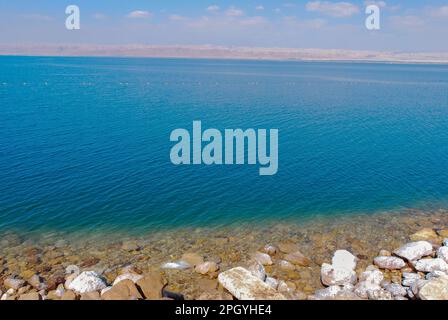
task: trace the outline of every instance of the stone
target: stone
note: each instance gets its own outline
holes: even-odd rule
[[[281,260],[280,262],[279,260],[279,267],[283,270],[287,271],[291,271],[295,270],[295,266],[291,263],[290,262],[285,260]]]
[[[29,293],[23,294],[19,296],[18,300],[41,300],[41,297],[39,293],[35,292],[31,292]]]
[[[406,287],[410,287],[414,282],[421,279],[421,276],[417,273],[412,273],[404,272],[402,275],[403,278],[402,285]]]
[[[423,228],[410,236],[410,239],[413,241],[419,241],[426,240],[424,241],[436,240],[440,237],[438,235],[433,229],[429,228]]]
[[[371,300],[394,300],[392,294],[388,291],[385,290],[381,288],[380,289],[374,290],[369,290],[367,291],[368,297]]]
[[[405,261],[402,259],[397,257],[387,256],[380,256],[374,258],[374,264],[380,268],[383,269],[393,270],[400,269],[404,268],[406,265]]]
[[[122,274],[118,276],[117,276],[113,283],[113,285],[115,285],[121,281],[126,280],[130,280],[135,283],[143,277],[143,276],[138,274],[132,273],[124,273],[126,274]]]
[[[204,263],[204,260],[202,256],[196,253],[184,253],[181,258],[181,261],[183,261],[187,263],[191,266],[194,267],[197,265]]]
[[[306,257],[299,251],[295,251],[297,252],[290,253],[285,256],[284,259],[289,262],[295,265],[302,266],[306,267],[310,265],[311,261]]]
[[[266,253],[257,252],[253,255],[253,259],[257,261],[261,264],[265,266],[268,265],[272,265],[273,263],[270,255]]]
[[[300,249],[298,245],[294,243],[287,241],[286,241],[278,244],[278,247],[281,252],[286,253],[286,254],[295,252],[300,251]]]
[[[444,238],[448,238],[448,229],[441,229],[437,231],[437,233],[440,237]]]
[[[277,288],[279,284],[278,280],[272,277],[266,277],[265,283],[272,287],[272,288],[277,289]]]
[[[250,263],[247,269],[252,275],[256,277],[262,281],[265,281],[266,277],[266,272],[264,267],[260,263],[256,261],[252,261],[252,263]]]
[[[119,282],[110,289],[102,293],[101,298],[103,300],[131,300],[144,299],[138,290],[138,289],[132,280],[126,279]]]
[[[219,270],[219,266],[214,262],[205,262],[195,266],[195,271],[200,274],[204,275],[206,274],[215,272]]]
[[[68,289],[72,290],[79,294],[94,291],[100,291],[106,287],[106,283],[96,272],[92,271],[85,271],[78,276],[69,284]]]
[[[47,288],[47,287],[43,282],[42,278],[38,275],[36,274],[32,276],[27,282],[36,289],[39,290],[43,290]]]
[[[236,298],[240,300],[285,300],[285,297],[270,286],[255,276],[248,270],[241,267],[236,267],[219,274],[218,279],[219,283],[226,289]]]
[[[362,273],[359,278],[360,281],[363,281],[378,285],[380,285],[383,280],[384,280],[384,276],[382,272],[377,269],[368,269]]]
[[[321,268],[321,280],[323,284],[327,286],[352,284],[356,283],[357,277],[356,273],[352,269],[344,268],[336,268],[331,265],[324,263]]]
[[[65,291],[63,295],[61,296],[61,300],[76,300],[77,298],[77,297],[74,291],[70,290],[66,290],[68,291]]]
[[[308,297],[308,300],[360,300],[360,297],[359,297],[353,292],[349,289],[344,288],[346,287],[335,286],[331,286],[324,289],[317,290],[314,294]]]
[[[350,270],[355,270],[357,263],[359,259],[349,252],[350,251],[344,250],[337,250],[334,254],[332,260],[332,266],[337,269],[341,269],[344,268]]]
[[[70,265],[66,267],[65,272],[67,274],[74,274],[79,275],[80,273],[80,268],[78,266],[74,265]]]
[[[392,283],[385,286],[384,289],[392,294],[394,297],[399,296],[406,296],[407,292],[406,288],[399,284],[396,284]]]
[[[190,264],[185,261],[179,260],[181,261],[173,262],[168,262],[162,265],[161,268],[164,269],[183,270],[188,269],[192,267]]]
[[[265,245],[262,250],[265,253],[271,256],[275,255],[277,252],[278,251],[276,247],[272,245],[267,244],[269,245]]]
[[[428,281],[424,284],[423,284],[418,293],[418,297],[423,300],[448,300],[448,277],[440,277]]]
[[[100,294],[96,291],[92,291],[94,292],[89,292],[81,294],[80,299],[81,300],[100,300]]]
[[[123,241],[121,248],[126,251],[138,251],[140,248],[138,244],[134,241],[125,241],[124,243]]]
[[[448,247],[446,246],[441,246],[437,251],[437,257],[443,260],[447,263],[448,263]]]
[[[433,249],[431,243],[430,243],[426,241],[416,241],[418,242],[414,242],[408,243],[398,249],[394,251],[394,254],[409,261],[412,261],[417,260],[425,256],[428,256],[432,254]]]
[[[24,286],[25,282],[24,280],[16,278],[8,278],[4,280],[3,284],[6,288],[7,289],[12,289],[17,290],[21,287]]]
[[[162,299],[163,295],[162,293],[163,289],[167,284],[166,280],[162,277],[160,273],[156,272],[146,273],[140,280],[138,280],[136,284],[139,286],[143,293],[144,297],[148,300],[157,300]]]
[[[382,251],[381,249],[378,255],[381,256],[390,256],[392,255],[390,251],[382,249]]]
[[[448,238],[447,238],[443,240],[443,246],[448,246]]]
[[[422,259],[418,261],[414,264],[415,269],[422,272],[433,272],[435,271],[448,272],[448,265],[443,259],[439,258],[434,258],[436,259]]]
[[[369,298],[368,293],[370,291],[374,291],[382,289],[380,288],[382,287],[378,284],[367,281],[361,281],[355,286],[354,293],[358,296],[364,299],[368,299]]]

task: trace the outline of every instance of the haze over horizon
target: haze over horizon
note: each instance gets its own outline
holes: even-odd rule
[[[432,0],[423,2],[414,0],[368,1],[353,0],[341,1],[275,1],[271,0],[227,1],[210,1],[200,0],[188,3],[178,0],[168,2],[136,0],[129,2],[99,0],[94,2],[83,0],[68,2],[45,0],[31,3],[20,0],[13,2],[5,2],[0,5],[0,44],[27,46],[39,44],[53,45],[64,44],[118,45],[122,46],[131,44],[173,46],[202,45],[275,48],[276,47],[415,52],[448,52],[448,43],[446,39],[448,20],[448,5],[446,1]],[[381,9],[381,31],[368,31],[365,26],[365,9],[367,4],[377,4]],[[65,27],[65,8],[71,4],[79,6],[81,13],[81,29],[68,31]]]

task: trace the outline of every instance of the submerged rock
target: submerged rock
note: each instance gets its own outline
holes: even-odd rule
[[[310,265],[311,261],[299,251],[295,251],[297,252],[290,253],[285,256],[284,259],[289,262],[295,265],[302,266],[306,267]]]
[[[196,272],[201,274],[204,275],[208,273],[212,273],[217,271],[219,270],[219,266],[214,262],[205,262],[195,266],[195,270]]]
[[[436,240],[440,237],[438,235],[433,229],[429,228],[424,228],[411,235],[410,238],[413,241],[420,241],[424,240],[427,241],[432,240]]]
[[[165,263],[160,267],[163,269],[183,270],[193,267],[188,263],[184,261],[180,260],[181,261],[173,262],[169,262]]]
[[[265,265],[272,265],[273,263],[271,258],[269,254],[265,253],[257,252],[253,255],[254,260],[258,261],[260,264]]]
[[[80,294],[88,292],[96,291],[100,291],[106,287],[106,283],[96,272],[92,271],[85,271],[78,276],[69,284],[68,289],[72,290]]]
[[[21,287],[24,286],[25,282],[24,280],[16,278],[8,278],[4,280],[3,285],[8,289],[12,289],[17,290]]]
[[[416,242],[412,242],[405,245],[394,251],[395,254],[409,261],[412,261],[417,260],[425,256],[431,255],[433,250],[431,243],[430,243],[426,241],[418,241]]]
[[[237,267],[218,274],[218,282],[231,293],[235,297],[240,300],[283,300],[286,298],[270,286],[255,276],[248,270],[241,267]]]
[[[113,285],[115,285],[121,281],[126,280],[130,280],[134,282],[135,283],[143,277],[143,276],[138,274],[132,273],[126,273],[120,275],[114,280]]]

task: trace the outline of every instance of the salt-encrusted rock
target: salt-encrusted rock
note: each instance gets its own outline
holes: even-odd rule
[[[383,280],[384,280],[384,276],[382,272],[374,267],[375,266],[369,266],[360,276],[360,281],[365,281],[373,284],[380,285]]]
[[[392,270],[399,269],[400,269],[406,266],[406,264],[404,260],[400,258],[396,257],[388,256],[380,256],[374,258],[374,262],[379,268]]]
[[[448,248],[447,246],[443,246],[439,248],[437,252],[437,257],[444,260],[447,264],[448,262]]]
[[[291,271],[295,270],[295,266],[291,263],[290,262],[285,260],[281,260],[279,263],[280,268],[287,271]]]
[[[106,283],[96,272],[92,271],[84,271],[72,281],[69,286],[68,289],[72,290],[79,294],[89,292],[102,290],[106,287]]]
[[[367,293],[369,299],[372,300],[393,300],[393,297],[391,293],[381,288],[380,289],[374,290],[368,290]]]
[[[402,281],[402,285],[406,287],[410,287],[414,282],[422,278],[421,277],[419,274],[415,273],[403,272],[405,273],[402,273],[403,280]]]
[[[113,283],[113,285],[115,285],[121,281],[126,280],[130,280],[134,282],[135,283],[143,277],[143,276],[138,274],[132,273],[124,273],[126,274],[122,274],[118,276],[117,276]]]
[[[270,277],[266,277],[265,283],[272,287],[272,288],[277,289],[278,285],[279,285],[279,281],[277,279]]]
[[[331,286],[324,289],[317,290],[314,294],[308,297],[309,300],[358,300],[360,299],[352,290],[345,287],[335,286]]]
[[[334,254],[332,260],[332,266],[337,269],[339,269],[343,268],[351,270],[355,270],[358,259],[358,258],[346,250],[337,250]]]
[[[74,274],[79,275],[80,273],[80,268],[78,266],[74,265],[70,265],[66,267],[65,272],[67,274]]]
[[[266,274],[265,268],[260,263],[256,261],[252,261],[249,265],[247,269],[252,275],[256,277],[262,281],[265,281],[267,275]]]
[[[412,261],[417,260],[425,256],[431,255],[431,254],[433,250],[432,246],[429,242],[425,241],[418,241],[416,242],[412,242],[405,245],[394,251],[394,253],[398,256],[403,258],[409,261]]]
[[[428,281],[422,285],[418,293],[418,297],[423,300],[448,300],[448,277],[440,277]]]
[[[328,286],[337,285],[341,285],[352,284],[356,283],[357,277],[355,272],[351,269],[340,267],[335,268],[334,266],[324,263],[321,268],[321,280],[323,284]]]
[[[433,229],[429,228],[423,228],[410,236],[410,239],[413,241],[419,241],[423,240],[427,241],[432,240],[436,240],[440,237],[438,235]]]
[[[187,263],[191,266],[193,267],[197,265],[202,264],[204,261],[203,257],[200,255],[196,253],[184,253],[181,258],[181,261],[183,261]]]
[[[39,275],[35,274],[30,279],[29,278],[27,282],[36,289],[39,290],[43,290],[47,288],[47,287],[43,281],[43,280]]]
[[[4,280],[4,286],[8,289],[12,289],[17,290],[21,287],[24,286],[25,282],[24,280],[16,278],[8,278]]]
[[[181,261],[173,262],[169,262],[165,263],[160,267],[163,269],[183,270],[193,267],[188,263],[184,261],[180,260]]]
[[[219,266],[214,262],[205,262],[195,266],[195,270],[196,272],[201,274],[204,275],[208,273],[212,273],[217,271],[219,270]]]
[[[271,256],[275,255],[277,252],[278,251],[276,247],[272,245],[271,245],[267,244],[269,245],[265,245],[262,250],[265,253],[270,255]]]
[[[448,246],[448,238],[447,238],[443,240],[443,246]]]
[[[355,286],[354,293],[361,298],[366,299],[368,298],[368,292],[371,291],[380,290],[381,288],[382,287],[378,284],[367,281],[361,281]]]
[[[241,267],[237,267],[218,274],[218,282],[235,297],[240,300],[283,300],[286,298],[270,286],[255,276],[248,270]]]
[[[281,252],[286,253],[286,254],[295,252],[300,251],[300,247],[296,244],[291,242],[285,241],[287,242],[282,242],[278,244],[278,247]]]
[[[406,288],[405,288],[399,284],[392,283],[385,286],[384,289],[389,292],[394,296],[406,296],[407,293]]]
[[[414,266],[416,270],[423,272],[433,272],[435,271],[448,272],[448,265],[443,259],[439,258],[434,258],[436,259],[422,259],[416,262]]]
[[[162,298],[162,293],[163,289],[167,284],[166,279],[162,277],[160,273],[154,272],[146,273],[143,278],[139,279],[136,284],[140,287],[146,299],[151,300],[157,300]]]
[[[253,255],[254,260],[258,261],[261,264],[266,266],[267,265],[272,265],[273,263],[271,258],[269,254],[265,253],[257,252]]]
[[[295,251],[297,252],[290,253],[285,256],[284,259],[289,262],[295,265],[302,266],[304,266],[305,267],[310,265],[311,261],[299,251]]]

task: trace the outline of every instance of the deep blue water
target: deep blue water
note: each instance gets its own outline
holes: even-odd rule
[[[122,230],[138,231],[161,227],[223,225],[245,222],[292,219],[317,215],[347,214],[411,208],[448,208],[448,66],[336,63],[266,62],[162,59],[0,57],[0,230]],[[258,176],[258,166],[173,166],[170,161],[170,132],[176,128],[191,128],[193,120],[201,120],[204,128],[279,128],[279,172],[273,176]]]

